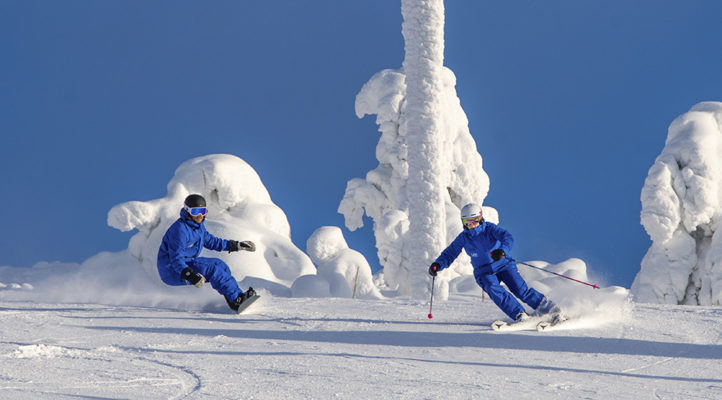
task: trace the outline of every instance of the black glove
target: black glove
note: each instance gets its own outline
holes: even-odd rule
[[[242,250],[253,252],[255,251],[255,246],[253,242],[249,241],[245,241],[241,242],[232,240],[228,240],[227,249],[229,253],[237,251]]]
[[[254,243],[251,241],[241,241],[243,242],[239,242],[240,250],[243,250],[251,252],[255,252],[256,248]]]
[[[432,263],[430,267],[429,268],[429,274],[432,276],[437,276],[437,273],[441,268],[440,264],[436,263]]]
[[[199,273],[195,273],[190,267],[188,267],[182,270],[181,277],[200,289],[204,285],[205,281],[204,276]]]
[[[505,257],[506,255],[503,249],[495,249],[490,253],[493,260],[496,261],[500,260],[500,259]]]
[[[230,252],[234,252],[239,250],[239,242],[237,241],[232,240],[228,240],[227,246],[227,250],[230,254]]]

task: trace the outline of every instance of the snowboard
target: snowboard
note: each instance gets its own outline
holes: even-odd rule
[[[261,296],[256,294],[244,300],[239,306],[237,310],[236,309],[237,314],[240,314],[260,298],[260,297]]]

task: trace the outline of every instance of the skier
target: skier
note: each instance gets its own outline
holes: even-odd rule
[[[220,239],[207,232],[204,222],[207,211],[206,202],[202,195],[192,194],[185,198],[183,207],[180,212],[180,218],[169,227],[164,236],[157,256],[157,266],[162,282],[172,286],[193,285],[199,288],[208,280],[213,288],[224,296],[230,308],[237,312],[242,302],[256,294],[251,286],[245,293],[240,289],[227,264],[218,258],[198,257],[204,247],[211,250],[232,252],[243,250],[252,252],[256,250],[253,242]]]
[[[512,259],[506,258],[507,252],[511,250],[513,243],[513,238],[511,234],[495,224],[485,221],[482,216],[482,210],[479,205],[471,203],[464,206],[461,211],[461,218],[464,229],[429,267],[429,274],[433,276],[450,265],[464,249],[471,258],[476,281],[498,307],[514,321],[521,322],[530,318],[519,301],[501,286],[500,282],[504,282],[514,295],[536,310],[535,314],[540,315],[560,312],[559,308],[541,293],[534,289],[529,287],[519,273],[516,264]]]

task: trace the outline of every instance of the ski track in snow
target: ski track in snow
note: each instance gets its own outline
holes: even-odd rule
[[[84,304],[37,304],[19,301],[0,301],[0,399],[132,398],[137,399],[172,399],[401,398],[405,399],[466,398],[565,399],[722,398],[722,379],[719,375],[722,309],[718,307],[694,307],[639,304],[614,318],[588,315],[548,332],[527,331],[493,332],[488,324],[504,315],[492,304],[470,295],[452,295],[449,301],[434,304],[434,319],[427,319],[428,304],[406,298],[394,298],[378,301],[331,298],[319,299],[277,298],[266,296],[242,315],[222,312],[187,311],[162,308]]]

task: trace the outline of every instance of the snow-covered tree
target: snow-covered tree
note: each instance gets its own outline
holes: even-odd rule
[[[323,226],[314,231],[307,241],[307,254],[317,266],[317,277],[328,281],[329,295],[336,297],[353,297],[369,299],[378,299],[383,298],[378,288],[374,285],[370,266],[364,256],[359,252],[349,248],[344,238],[340,228],[333,226]]]
[[[631,289],[637,301],[657,303],[705,305],[722,305],[722,230],[719,225],[722,218],[722,102],[704,102],[696,105],[688,112],[675,119],[670,126],[664,149],[650,169],[641,193],[642,208],[641,222],[653,242],[642,262],[641,269],[636,277]]]
[[[398,278],[406,284],[399,287],[399,294],[406,295],[416,293],[426,280],[425,268],[445,246],[444,229],[445,219],[443,189],[439,172],[441,168],[441,148],[440,144],[441,118],[440,95],[442,84],[441,72],[443,67],[444,39],[443,35],[444,21],[443,0],[402,0],[402,14],[404,19],[402,30],[405,41],[405,56],[403,67],[406,74],[406,119],[408,176],[406,188],[406,196],[408,204],[409,232],[412,240],[404,241],[401,254],[408,263]]]
[[[426,296],[428,289],[427,267],[439,253],[462,229],[458,210],[468,202],[482,203],[488,191],[490,181],[482,168],[482,161],[468,129],[468,122],[455,91],[455,76],[443,63],[443,41],[444,9],[442,0],[418,1],[403,0],[402,5],[403,22],[402,31],[405,41],[405,57],[402,70],[383,70],[372,77],[356,97],[356,114],[360,118],[367,114],[376,114],[381,136],[375,153],[380,165],[367,174],[365,179],[353,179],[349,181],[338,211],[345,216],[347,228],[354,230],[362,226],[364,213],[373,219],[376,244],[386,283],[404,295]],[[449,278],[472,272],[467,258],[463,255],[449,271],[441,274],[437,280],[440,285],[439,297],[446,298]],[[486,219],[496,222],[498,218],[495,209],[484,207]]]

